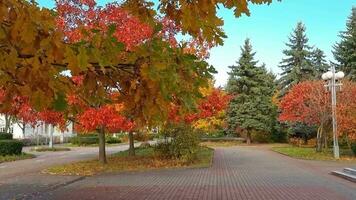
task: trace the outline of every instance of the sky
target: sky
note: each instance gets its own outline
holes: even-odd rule
[[[333,60],[332,51],[332,47],[339,39],[338,35],[340,31],[344,31],[347,18],[351,13],[352,6],[356,6],[356,0],[286,0],[278,1],[274,0],[270,5],[251,5],[250,8],[251,15],[235,18],[232,11],[220,7],[217,14],[224,19],[225,23],[223,28],[228,38],[224,42],[223,46],[214,47],[211,51],[208,62],[214,66],[218,72],[215,76],[216,82],[216,86],[225,86],[228,77],[227,73],[229,70],[228,66],[234,65],[238,59],[240,54],[240,47],[246,38],[250,39],[254,50],[256,54],[255,58],[261,63],[266,63],[266,68],[277,74],[281,72],[278,66],[283,57],[282,51],[286,48],[285,43],[288,42],[288,37],[300,20],[305,24],[307,29],[306,33],[309,39],[309,45],[317,47],[324,51],[328,60]],[[37,0],[39,5],[51,8],[54,6],[54,0]],[[111,0],[98,0],[97,2],[102,5]]]

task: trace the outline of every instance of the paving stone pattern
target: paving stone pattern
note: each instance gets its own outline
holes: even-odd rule
[[[119,199],[131,200],[150,199],[154,200],[179,199],[225,200],[242,199],[260,200],[271,199],[278,199],[282,200],[295,199],[301,200],[308,199],[312,200],[321,199],[328,199],[332,200],[345,199],[356,200],[356,184],[343,180],[328,174],[322,165],[329,166],[327,162],[317,165],[308,161],[302,161],[290,158],[265,149],[250,147],[236,147],[232,148],[218,148],[215,152],[213,164],[212,168],[195,169],[161,170],[143,172],[112,174],[107,174],[88,178],[46,193],[36,197],[36,199]]]

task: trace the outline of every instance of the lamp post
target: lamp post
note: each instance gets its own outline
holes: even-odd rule
[[[335,68],[336,67],[332,66],[331,71],[325,72],[327,73],[322,74],[322,79],[328,82],[325,86],[330,92],[331,90],[331,97],[332,113],[332,117],[333,137],[333,149],[334,157],[335,159],[339,159],[340,155],[339,154],[339,147],[338,142],[337,127],[336,108],[336,88],[342,86],[341,82],[336,83],[338,82],[335,81],[340,80],[344,77],[344,73],[340,71],[340,72],[335,73]]]

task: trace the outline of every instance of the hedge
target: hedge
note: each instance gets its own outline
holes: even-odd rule
[[[351,147],[352,150],[355,156],[356,156],[356,143],[353,143]]]
[[[13,139],[13,135],[10,133],[0,133],[0,140],[12,140]]]
[[[76,136],[77,137],[73,137],[70,139],[70,143],[81,146],[89,145],[94,144],[98,144],[99,142],[99,138],[96,136],[91,136],[87,137],[81,136],[80,137]]]
[[[21,141],[15,140],[0,140],[0,154],[1,156],[8,155],[18,155],[22,153],[23,143]]]
[[[111,137],[107,137],[106,139],[106,143],[111,144],[121,143],[122,141],[118,138],[110,136]]]

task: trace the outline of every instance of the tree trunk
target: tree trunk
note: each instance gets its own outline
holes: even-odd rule
[[[328,137],[327,132],[324,132],[324,129],[322,129],[324,142],[324,149],[328,149]]]
[[[129,156],[135,156],[135,152],[134,141],[134,137],[133,132],[130,131],[129,134]]]
[[[10,133],[11,120],[11,116],[6,114],[5,115],[5,128],[4,132],[6,133]]]
[[[248,129],[246,135],[247,136],[246,141],[247,145],[250,145],[251,143],[251,133]]]
[[[26,124],[24,121],[22,124],[21,130],[22,129],[23,138],[25,139],[26,135],[25,131],[26,129],[25,130],[26,126]]]
[[[321,125],[319,128],[318,126],[317,135],[317,141],[316,148],[316,152],[321,152],[322,148],[322,140],[321,133],[322,135],[321,131],[322,133],[321,129]]]
[[[307,135],[304,135],[303,140],[303,145],[307,145],[308,143],[308,139]]]
[[[49,139],[49,148],[53,148],[53,137],[54,127],[55,126],[51,125],[49,127],[49,134],[50,132]]]
[[[105,132],[104,128],[101,128],[99,131],[98,135],[99,139],[99,162],[102,164],[107,164],[107,161],[105,147]]]

